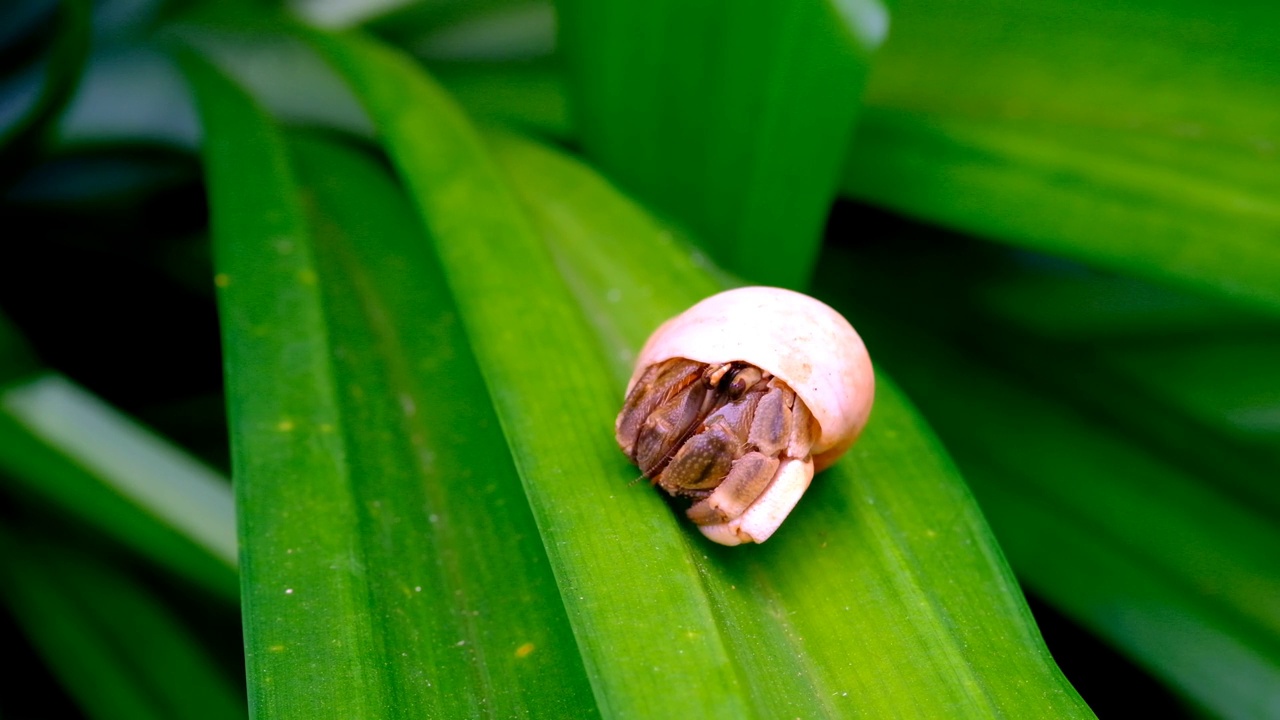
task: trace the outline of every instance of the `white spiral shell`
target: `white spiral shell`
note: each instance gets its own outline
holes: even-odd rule
[[[638,357],[628,392],[649,365],[678,357],[709,364],[744,360],[784,380],[807,406],[820,428],[812,450],[817,471],[833,463],[856,439],[868,419],[874,396],[874,373],[865,345],[846,319],[824,303],[800,293],[774,287],[743,287],[715,294],[661,325],[650,337]]]

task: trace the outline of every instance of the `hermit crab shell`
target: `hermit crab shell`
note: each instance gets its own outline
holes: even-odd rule
[[[710,365],[743,360],[784,380],[807,406],[820,428],[812,449],[816,471],[830,465],[853,443],[867,421],[874,395],[874,377],[870,359],[861,338],[845,318],[822,302],[793,291],[769,287],[744,287],[713,295],[663,324],[652,334],[639,355],[627,392],[649,366],[678,356]]]

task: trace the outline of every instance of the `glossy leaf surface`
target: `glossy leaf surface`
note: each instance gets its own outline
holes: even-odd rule
[[[866,111],[851,152],[844,188],[857,197],[915,216],[1006,242],[1079,259],[1125,272],[1219,293],[1272,314],[1280,313],[1280,210],[1275,199],[1280,196],[1280,102],[1272,90],[1280,79],[1272,29],[1280,20],[1275,4],[1238,1],[1207,8],[1195,2],[1038,2],[909,0],[895,4],[895,29],[869,81]]]
[[[712,715],[799,713],[874,715],[911,698],[977,717],[998,708],[1031,707],[1059,714],[1088,713],[1048,660],[991,545],[974,553],[974,540],[986,532],[942,455],[890,389],[880,415],[887,444],[883,455],[868,451],[826,476],[826,497],[804,504],[791,529],[757,549],[707,546],[647,491],[625,489],[634,472],[621,461],[609,432],[621,387],[620,356],[648,330],[620,331],[619,313],[638,314],[648,324],[717,286],[709,274],[693,269],[689,286],[632,268],[670,267],[675,277],[690,269],[687,255],[654,241],[655,224],[614,194],[564,204],[601,181],[546,160],[529,171],[560,200],[520,204],[478,137],[443,94],[407,61],[358,39],[317,41],[353,83],[376,122],[429,227],[526,488],[602,713],[612,715],[681,713],[697,707]],[[550,254],[528,214],[551,213],[580,233],[602,233],[616,244],[600,243],[597,256],[572,256],[552,238]],[[926,569],[963,567],[981,586],[966,600],[935,595]],[[873,634],[876,627],[888,628],[874,652],[852,660],[851,638]],[[655,276],[654,303],[609,307]],[[1007,638],[1011,653],[966,654],[977,638]],[[915,482],[931,504],[904,493],[878,494],[904,482]],[[1038,678],[1034,691],[998,680],[1010,674]],[[544,236],[553,238],[567,229],[538,222]],[[583,284],[591,272],[604,273],[604,284]],[[907,690],[913,683],[931,688],[923,697]],[[895,476],[906,456],[913,474]],[[822,641],[840,626],[842,641]],[[796,673],[777,672],[784,662]]]
[[[229,600],[237,597],[236,546],[231,490],[225,479],[182,450],[135,422],[60,374],[41,369],[24,340],[6,319],[0,316],[0,372],[7,381],[0,388],[0,465],[6,484],[19,493],[73,517],[163,567]]]
[[[560,607],[519,487],[465,346],[404,198],[376,162],[352,150],[312,140],[295,145],[306,185],[298,185],[279,130],[244,95],[205,64],[189,62],[211,142],[207,147],[230,387],[237,400],[231,409],[244,562],[244,606],[251,707],[256,715],[312,717],[528,714],[537,706],[582,715],[585,686]],[[259,179],[255,194],[224,180],[245,171]]]
[[[878,1],[779,0],[744,6],[723,2],[685,2],[607,3],[567,0],[558,3],[560,48],[566,58],[572,111],[587,154],[626,188],[692,230],[724,267],[757,283],[803,288],[816,255],[829,205],[834,196],[841,163],[838,153],[848,144],[871,52],[883,40],[889,13]]]
[[[1280,543],[1275,524],[1275,460],[1246,447],[1178,407],[1173,393],[1156,382],[1147,387],[1114,371],[1106,360],[1124,341],[1052,343],[983,315],[980,300],[989,284],[1000,284],[1001,273],[976,260],[982,253],[961,250],[926,262],[924,249],[901,237],[888,239],[880,251],[833,250],[827,253],[818,288],[843,304],[910,388],[972,485],[1014,567],[1030,589],[1151,671],[1170,687],[1221,717],[1266,717],[1274,707],[1280,660],[1280,618],[1268,598],[1280,591],[1280,577],[1270,549]],[[870,301],[890,281],[904,299],[891,308],[875,307]],[[1183,376],[1190,390],[1206,393],[1224,381],[1211,375]],[[1045,268],[1033,266],[1014,275],[1035,276]],[[1156,361],[1145,375],[1167,375]],[[1202,350],[1224,347],[1202,338]]]
[[[11,525],[0,536],[0,596],[31,642],[80,705],[86,717],[106,719],[125,717],[144,719],[182,717],[204,720],[232,720],[245,717],[243,699],[197,639],[165,605],[129,576],[97,558],[63,547],[30,527],[23,527],[20,545]]]

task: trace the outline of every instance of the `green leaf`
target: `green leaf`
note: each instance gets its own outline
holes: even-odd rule
[[[1280,532],[1269,518],[1243,505],[1077,411],[998,374],[967,356],[896,324],[873,334],[891,366],[911,381],[909,386],[957,459],[1015,566],[1033,590],[1168,682],[1171,687],[1223,717],[1265,717],[1280,678],[1280,614],[1272,600],[1280,590],[1272,549],[1280,544]]]
[[[1232,453],[1233,445],[1210,427],[1198,425],[1160,394],[1135,390],[1135,382],[1107,368],[1107,345],[1048,344],[1009,328],[975,310],[962,286],[990,275],[980,262],[961,266],[952,258],[929,262],[927,253],[893,238],[895,265],[871,252],[829,252],[818,287],[843,302],[886,365],[898,372],[955,457],[989,517],[1014,567],[1035,592],[1164,680],[1171,688],[1223,717],[1265,717],[1280,673],[1280,615],[1269,598],[1280,592],[1280,575],[1271,556],[1280,536],[1274,521],[1276,465],[1258,454]],[[903,300],[891,306],[874,304],[876,278],[891,278]],[[939,319],[942,304],[967,319]],[[964,282],[934,280],[943,272],[964,277]],[[1197,386],[1208,389],[1216,378],[1201,377]]]
[[[449,299],[406,199],[376,160],[329,142],[306,140],[293,144],[304,185],[298,187],[280,133],[243,93],[202,63],[187,63],[206,124],[209,174],[244,558],[244,612],[251,705],[255,715],[276,717],[525,716],[541,711],[576,717],[592,714],[590,693],[528,506]]]
[[[641,503],[618,502],[629,473],[611,435],[616,389],[591,334],[534,230],[475,133],[449,99],[406,60],[368,43],[322,37],[317,41],[366,103],[426,222],[518,468],[572,624],[602,714],[743,716],[749,707],[744,687],[716,626],[711,603],[702,591],[687,540],[656,496],[645,494]],[[691,667],[699,668],[697,683],[687,682]],[[637,632],[636,617],[645,618],[644,631]],[[684,658],[680,664],[669,661],[673,653]],[[618,562],[624,546],[628,562]]]
[[[1280,345],[1272,335],[1255,333],[1222,338],[1190,337],[1118,347],[1105,353],[1103,362],[1118,369],[1126,380],[1167,397],[1185,414],[1199,418],[1236,437],[1269,446],[1280,452],[1280,387],[1276,382],[1276,369],[1280,367]]]
[[[0,596],[49,667],[77,701],[87,717],[106,720],[118,718],[184,718],[222,720],[245,717],[243,699],[188,630],[163,605],[129,577],[97,559],[50,542],[32,528],[24,528],[21,544],[8,530],[0,534]]]
[[[236,546],[230,485],[213,471],[57,373],[42,370],[21,335],[0,315],[0,371],[8,381],[0,385],[0,465],[8,486],[80,520],[165,568],[227,598],[236,597]]]
[[[1274,315],[1280,310],[1280,204],[1278,101],[1273,90],[1280,78],[1272,30],[1280,18],[1274,3],[1230,2],[1207,9],[1193,2],[1070,0],[1026,3],[907,0],[895,4],[894,31],[869,80],[866,111],[851,150],[844,187],[851,195],[910,215],[1009,243],[1078,259],[1127,273],[1217,293]]]
[[[791,608],[791,631],[803,638],[810,673],[852,665],[872,675],[892,676],[880,698],[858,697],[858,711],[874,718],[900,712],[909,687],[930,687],[931,701],[914,709],[924,716],[946,711],[949,693],[966,693],[942,678],[963,666],[961,685],[984,688],[994,712],[1043,712],[1069,714],[1088,711],[1071,706],[1072,690],[1052,700],[1055,710],[1034,709],[1036,702],[997,678],[1034,678],[1052,695],[1064,687],[1044,652],[1017,595],[991,545],[976,553],[962,552],[987,533],[958,477],[908,404],[888,379],[879,374],[874,421],[852,456],[819,478],[783,534],[756,550],[724,552],[707,574],[723,572],[734,586],[751,589],[739,612],[758,614],[779,606]],[[490,135],[492,146],[542,228],[563,273],[609,348],[620,387],[629,376],[634,353],[654,326],[724,284],[708,273],[706,262],[585,168],[552,151],[508,134]],[[977,617],[996,610],[1008,635],[996,643]],[[930,578],[966,578],[966,589],[949,592]],[[920,647],[933,644],[938,655],[927,659],[914,655]],[[900,611],[912,615],[915,627],[895,621]],[[822,678],[834,687],[841,687],[840,673]],[[847,598],[856,603],[840,607],[834,598]],[[751,654],[745,647],[737,653],[744,663]],[[753,675],[769,672],[764,665],[752,668]],[[645,266],[662,267],[662,272],[645,272]]]
[[[165,567],[230,597],[234,597],[236,553],[232,499],[227,481],[193,458],[148,431],[60,375],[46,373],[4,388],[0,395],[0,466],[23,488],[91,524]]]
[[[549,253],[499,167],[449,99],[407,60],[357,38],[316,38],[317,44],[352,81],[407,183],[432,237],[516,461],[602,713],[607,715],[772,717],[782,713],[884,716],[910,708],[919,714],[1088,716],[1087,710],[1050,661],[974,505],[925,430],[887,381],[875,425],[852,459],[826,474],[787,530],[763,547],[731,549],[707,545],[647,490],[625,490],[636,472],[622,461],[610,433],[622,386],[617,356],[641,339],[621,318],[636,313],[651,326],[671,308],[684,307],[714,282],[705,274],[688,288],[664,277],[668,266],[683,274],[689,263],[653,241],[653,224],[616,196],[588,205],[580,192],[600,201],[599,180],[548,162],[523,172],[548,188],[533,217],[551,215],[579,234],[596,238],[594,255],[575,258],[553,239],[566,227],[542,225],[555,249]],[[653,276],[656,302],[608,307],[609,296],[628,297]],[[590,286],[591,267],[607,282]]]
[[[561,141],[570,141],[575,137],[564,92],[562,74],[557,66],[543,62],[524,62],[502,63],[433,62],[429,66],[433,75],[472,116],[496,121]]]
[[[688,226],[726,268],[754,282],[794,287],[805,285],[817,254],[824,223],[838,183],[842,151],[847,147],[871,52],[887,30],[887,12],[878,0],[758,2],[745,10],[729,3],[685,2],[608,3],[564,0],[558,4],[561,48],[566,58],[575,123],[588,154],[612,177],[663,212]]]
[[[321,708],[346,716],[377,715],[387,702],[386,695],[364,685],[365,673],[353,657],[373,656],[374,642],[361,560],[349,543],[358,521],[358,504],[349,490],[326,334],[304,216],[282,138],[260,110],[237,88],[206,63],[184,55],[184,68],[194,89],[205,135],[203,151],[209,193],[220,311],[239,532],[242,550],[241,584],[251,716],[324,716]],[[272,621],[287,616],[294,622]]]
[[[396,608],[404,618],[382,630],[390,642],[408,646],[411,639],[434,670],[440,690],[435,711],[441,714],[531,714],[537,710],[572,717],[593,713],[589,689],[558,594],[521,487],[438,266],[420,230],[408,199],[376,158],[332,143],[313,141],[293,144],[312,204],[318,269],[322,280],[338,374],[349,387],[342,397],[349,465],[359,498],[371,506],[365,527],[365,562],[391,578],[372,585],[372,608]],[[399,694],[414,682],[417,670],[409,665],[389,679]],[[426,596],[407,602],[403,590],[414,581]],[[371,544],[366,535],[376,528],[382,542]]]

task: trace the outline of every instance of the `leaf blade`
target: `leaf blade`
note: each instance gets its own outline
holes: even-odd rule
[[[1033,7],[997,2],[961,5],[943,0],[920,0],[897,5],[897,28],[869,83],[867,112],[851,151],[844,189],[854,196],[909,214],[1007,243],[1066,256],[1123,272],[1223,295],[1273,315],[1280,309],[1280,251],[1274,241],[1278,225],[1275,102],[1271,91],[1280,69],[1273,61],[1265,28],[1276,22],[1275,8],[1233,2],[1207,14],[1187,3],[1039,3]]]
[[[917,714],[972,712],[976,714],[1023,713],[1088,714],[1049,660],[999,552],[986,536],[985,527],[945,456],[890,381],[882,376],[873,423],[851,457],[817,479],[780,534],[759,548],[718,550],[703,561],[706,588],[716,599],[721,623],[774,637],[782,646],[803,648],[803,671],[814,675],[813,686],[840,698],[824,705],[825,712],[876,717],[904,711],[912,687],[930,687],[929,700],[910,705]],[[625,383],[635,352],[653,326],[723,284],[705,270],[705,259],[674,240],[670,232],[618,195],[605,181],[546,148],[504,133],[490,133],[489,142],[537,220],[584,307],[599,309],[591,316],[609,349],[618,383]],[[738,642],[735,654],[752,677],[761,678],[787,660],[770,656],[767,643]],[[1023,688],[1003,687],[996,677],[1021,676],[1049,697],[1054,710],[1031,709],[1044,699],[1021,696]],[[962,568],[974,590],[943,594],[937,588],[937,577]],[[1001,660],[966,648],[1010,644]],[[977,620],[992,607],[999,607],[1000,622]],[[757,620],[772,614],[777,627]],[[960,549],[979,545],[978,556]],[[662,272],[643,271],[650,264]]]
[[[583,324],[540,243],[464,119],[446,98],[407,62],[367,42],[318,36],[314,42],[350,80],[378,125],[432,235],[518,467],[563,597],[576,597],[581,584],[602,594],[588,603],[566,605],[602,715],[696,712],[715,717],[743,717],[750,711],[722,641],[703,629],[716,627],[706,598],[697,592],[697,574],[669,515],[642,512],[638,506],[611,505],[634,533],[659,528],[653,547],[637,545],[635,563],[653,568],[674,564],[666,578],[638,576],[618,563],[611,541],[622,540],[616,524],[602,542],[593,538],[594,514],[590,503],[565,501],[569,496],[590,497],[607,507],[615,490],[595,479],[626,474],[612,439],[593,430],[612,426],[611,381]],[[679,680],[678,668],[656,666],[648,659],[667,656],[673,646],[697,661],[712,692]],[[633,634],[627,622],[633,612],[654,621],[649,634]],[[565,373],[552,371],[566,355],[580,360]],[[447,145],[426,144],[432,132],[451,138]],[[484,201],[484,213],[457,211],[471,206],[477,197]],[[528,351],[528,357],[508,351],[513,345]],[[522,317],[517,327],[508,319]]]
[[[412,697],[433,714],[530,715],[540,710],[573,717],[593,714],[590,693],[544,552],[517,477],[440,274],[403,191],[373,157],[322,139],[301,137],[290,143],[314,219],[317,255],[338,372],[349,389],[342,393],[354,494],[363,500],[362,531],[366,562],[372,568],[370,612],[394,608],[383,625],[384,643],[406,648],[434,670],[431,683],[449,692],[436,698],[413,697],[417,667],[394,663],[386,684],[396,689],[402,706]],[[405,602],[411,588],[416,601]]]
[[[856,307],[859,322],[893,368],[904,378],[964,471],[1018,573],[1033,591],[1149,670],[1177,692],[1223,717],[1253,717],[1274,701],[1275,678],[1280,670],[1280,617],[1267,599],[1280,591],[1280,578],[1268,549],[1280,542],[1273,516],[1274,488],[1230,494],[1214,463],[1196,465],[1139,435],[1144,424],[1155,425],[1153,435],[1186,445],[1201,441],[1174,408],[1125,407],[1101,415],[1098,409],[1141,401],[1146,397],[1090,360],[1095,347],[1049,346],[1037,357],[1034,344],[965,307],[962,290],[928,279],[914,285],[902,269],[875,257],[832,252],[825,267],[847,269],[825,273],[820,286],[848,307]],[[863,280],[891,277],[907,299],[889,311],[874,309]],[[1260,462],[1245,481],[1262,487],[1272,467]],[[942,301],[968,320],[936,319]],[[898,248],[906,265],[919,265],[919,248]],[[1231,679],[1209,680],[1223,667],[1231,667]],[[966,268],[966,283],[983,273]],[[1167,412],[1172,417],[1150,418],[1152,412]],[[948,273],[955,272],[955,262],[943,262]]]
[[[373,653],[372,633],[357,609],[367,604],[347,539],[356,513],[351,496],[343,491],[346,482],[331,368],[323,346],[326,336],[305,220],[299,205],[286,201],[298,194],[281,138],[259,109],[229,81],[195,55],[180,58],[194,90],[205,134],[204,149],[208,177],[224,350],[239,531],[242,549],[241,584],[251,716],[324,716],[330,713],[370,715],[387,702],[384,688],[370,684],[361,663],[353,661],[348,648]],[[332,614],[348,619],[335,624],[272,623],[278,617],[324,618]],[[287,671],[300,653],[314,671],[310,677]],[[290,522],[290,512],[332,521],[314,524]],[[308,483],[296,495],[288,491],[290,478],[304,478]],[[322,568],[307,560],[313,554],[323,559]],[[257,169],[242,176],[240,166]]]
[[[46,662],[90,718],[138,717],[143,718],[185,717],[222,720],[245,717],[243,700],[197,642],[165,606],[125,574],[98,559],[50,542],[36,528],[23,528],[21,546],[8,529],[0,537],[4,550],[0,568],[6,582],[0,584],[0,595]]]
[[[589,154],[616,179],[664,213],[687,225],[725,268],[758,283],[802,288],[810,274],[839,174],[837,155],[847,146],[869,60],[887,25],[887,10],[878,2],[760,2],[744,13],[718,3],[609,4],[565,1],[558,3],[560,40],[566,59],[576,127]]]
[[[236,551],[231,490],[224,479],[182,450],[167,443],[60,374],[41,369],[21,335],[0,316],[0,346],[5,354],[2,370],[6,380],[0,387],[0,464],[11,487],[29,499],[35,499],[85,523],[142,556],[228,600],[237,596]]]
[[[594,711],[558,596],[536,536],[523,495],[447,298],[402,192],[374,159],[317,138],[296,138],[291,147],[300,186],[278,130],[238,91],[208,68],[194,64],[193,77],[211,135],[209,165],[215,217],[250,218],[233,233],[214,222],[232,408],[245,561],[246,650],[255,715],[303,717],[529,715],[541,708],[579,717]],[[266,181],[256,196],[227,181],[232,169]]]

